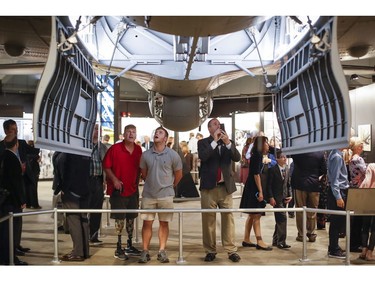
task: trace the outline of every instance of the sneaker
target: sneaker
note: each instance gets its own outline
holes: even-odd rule
[[[328,257],[333,258],[341,259],[345,259],[346,257],[345,252],[339,249],[340,250],[337,250],[333,252],[328,252]]]
[[[167,254],[165,250],[160,250],[158,254],[157,259],[158,260],[162,263],[169,263],[169,258],[168,260]]]
[[[150,261],[150,256],[148,251],[147,250],[143,250],[141,253],[141,255],[138,261],[138,263],[148,263],[146,262]]]
[[[141,256],[141,251],[134,247],[135,246],[129,246],[131,247],[125,248],[125,253],[130,256]]]
[[[100,240],[96,238],[97,239],[92,239],[90,240],[90,244],[95,245],[99,245],[103,244],[103,241]]]
[[[116,258],[122,260],[128,260],[129,258],[126,254],[124,250],[122,249],[116,249],[114,256]]]

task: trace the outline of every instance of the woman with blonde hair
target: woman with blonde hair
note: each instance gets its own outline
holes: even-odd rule
[[[353,152],[348,166],[349,170],[349,178],[350,186],[354,188],[358,188],[361,184],[365,177],[366,169],[366,164],[364,160],[361,156],[363,152],[363,141],[358,137],[351,137],[349,145],[349,149]],[[350,247],[350,252],[361,252],[362,236],[361,232],[362,226],[363,216],[353,216],[351,224]]]
[[[361,155],[363,151],[363,142],[360,138],[356,137],[352,137],[350,140],[349,148],[352,150],[352,154],[351,158],[349,162],[349,170],[351,186],[354,187],[359,187],[364,179],[365,178],[366,166],[365,162]]]
[[[375,216],[364,216],[362,223],[362,251],[359,258],[368,261],[375,261],[375,257],[373,256],[373,252],[375,244]],[[375,188],[375,163],[370,163],[366,170],[365,178],[359,188]]]

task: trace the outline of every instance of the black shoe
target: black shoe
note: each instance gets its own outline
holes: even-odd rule
[[[280,249],[286,249],[291,248],[291,246],[285,243],[281,243],[276,246]]]
[[[133,246],[132,246],[125,248],[125,253],[130,256],[141,256],[141,254],[142,252]]]
[[[18,249],[15,250],[15,255],[18,256],[25,256],[25,252],[22,251]]]
[[[257,244],[256,247],[257,250],[271,251],[273,248],[269,246],[265,247],[263,247]]]
[[[242,259],[241,258],[237,253],[234,253],[230,254],[228,258],[233,262],[238,262]]]
[[[209,253],[205,256],[204,261],[209,262],[213,261],[216,257],[216,253]]]
[[[21,246],[19,246],[18,249],[23,252],[27,252],[31,250],[32,249],[25,247],[27,248],[25,248]]]
[[[329,252],[328,253],[328,257],[333,258],[341,259],[345,259],[346,257],[345,253],[344,252],[340,250],[335,250],[337,251]]]
[[[116,258],[122,260],[128,260],[129,258],[130,257],[126,254],[124,249],[123,248],[119,248],[117,249],[116,250],[114,256]]]
[[[18,260],[13,263],[16,265],[28,265],[28,263],[24,261]]]
[[[289,218],[295,218],[295,215],[293,214],[289,214],[289,216],[288,214]]]
[[[362,247],[358,246],[359,247],[350,247],[350,252],[354,252],[361,253],[362,251]]]
[[[250,243],[243,241],[242,244],[243,247],[256,247],[256,244],[252,243]]]
[[[99,245],[103,244],[103,241],[102,241],[97,238],[93,239],[91,239],[90,242],[90,244],[94,245],[97,246],[95,245]]]

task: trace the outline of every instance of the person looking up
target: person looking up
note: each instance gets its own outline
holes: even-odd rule
[[[111,146],[108,150],[103,161],[103,167],[106,175],[107,187],[107,193],[110,197],[111,209],[139,209],[139,192],[138,187],[140,175],[140,171],[139,164],[142,153],[141,146],[134,144],[137,137],[137,131],[134,125],[130,124],[124,127],[124,139],[121,143],[117,143]],[[123,260],[128,259],[128,255],[136,256],[140,256],[140,251],[132,245],[132,240],[134,229],[134,221],[139,213],[111,213],[111,218],[115,220],[115,229],[118,237],[117,246],[115,252],[114,257]],[[122,248],[122,243],[121,238],[124,226],[125,226],[128,236],[126,249]],[[126,219],[126,226],[123,221]]]
[[[164,127],[159,127],[155,130],[154,139],[154,144],[152,148],[143,153],[140,163],[141,173],[144,181],[141,209],[174,209],[173,200],[175,193],[175,189],[182,177],[182,162],[178,153],[172,149],[166,146],[168,138],[168,132]],[[169,232],[169,222],[172,221],[173,213],[166,213],[158,213],[159,225],[158,235],[159,237],[159,250],[157,258],[161,263],[168,263],[169,259],[167,255],[166,248]],[[143,219],[142,236],[143,250],[139,259],[138,263],[146,263],[151,259],[149,251],[150,242],[152,237],[152,226],[157,213],[142,213],[141,218]]]
[[[208,123],[208,130],[211,135],[198,141],[198,155],[201,162],[200,175],[201,209],[229,209],[233,208],[233,202],[232,193],[236,191],[235,181],[233,177],[232,162],[240,162],[241,156],[234,143],[223,129],[221,129],[219,119],[213,118]],[[204,259],[207,262],[211,262],[215,259],[217,254],[216,241],[216,213],[214,210],[212,213],[202,212],[202,219],[203,245],[206,255]],[[237,247],[235,244],[235,226],[232,212],[223,212],[221,215],[221,238],[224,249],[227,253],[229,259],[233,262],[239,262],[241,259],[237,252]]]

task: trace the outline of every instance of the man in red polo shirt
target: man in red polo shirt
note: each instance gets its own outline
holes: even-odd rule
[[[122,142],[112,145],[109,149],[103,161],[103,167],[106,173],[107,187],[107,193],[110,197],[111,209],[139,209],[139,195],[138,186],[140,175],[140,170],[139,166],[142,153],[141,147],[135,143],[137,135],[135,125],[127,125],[124,129],[124,138]],[[141,252],[132,245],[132,238],[134,227],[134,220],[138,215],[138,213],[111,213],[111,218],[115,219],[115,227],[118,238],[117,246],[114,257],[123,260],[128,259],[128,255],[132,255],[139,256]],[[126,230],[128,235],[127,246],[124,250],[121,246],[121,236],[125,218],[126,218]]]

